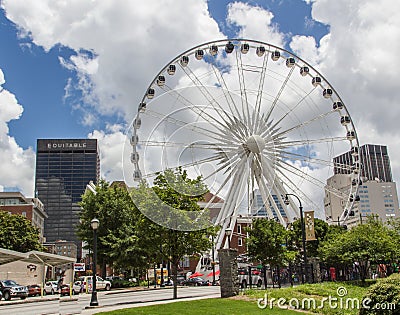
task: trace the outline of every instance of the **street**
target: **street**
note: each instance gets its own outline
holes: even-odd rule
[[[102,291],[98,292],[99,307],[84,309],[90,305],[91,294],[81,294],[78,296],[59,298],[55,296],[50,299],[48,297],[42,298],[29,298],[24,301],[15,300],[9,301],[0,300],[0,314],[17,315],[22,314],[26,315],[51,314],[82,314],[87,315],[107,311],[125,308],[136,307],[161,303],[168,303],[176,301],[172,299],[172,288],[154,289],[150,288],[149,290],[118,290],[107,292]],[[178,287],[178,301],[195,299],[220,297],[220,286],[207,286],[203,287]]]

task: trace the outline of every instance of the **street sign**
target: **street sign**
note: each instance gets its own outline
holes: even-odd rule
[[[85,263],[74,263],[74,271],[85,271]]]

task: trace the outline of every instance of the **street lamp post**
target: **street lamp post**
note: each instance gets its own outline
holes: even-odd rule
[[[225,230],[225,233],[228,239],[228,247],[230,250],[231,246],[231,242],[230,237],[232,233],[232,230],[228,228],[228,229]]]
[[[93,265],[92,270],[93,268],[92,285],[92,293],[91,297],[90,306],[98,306],[99,304],[97,299],[96,282],[96,276],[97,256],[97,230],[99,226],[99,220],[95,218],[91,220],[91,226],[93,230]]]
[[[211,261],[212,267],[212,272],[213,276],[212,285],[214,286],[216,285],[215,268],[215,257],[214,240],[214,235],[212,235],[212,263]]]
[[[305,227],[303,217],[303,209],[301,201],[297,195],[288,193],[287,195],[286,193],[285,199],[284,201],[286,205],[289,205],[290,202],[288,197],[289,195],[294,197],[298,200],[299,204],[300,216],[300,221],[302,233],[302,240],[303,254],[305,270],[305,279],[307,283],[308,281],[308,276],[307,265],[308,265],[306,249],[306,240]],[[304,279],[302,279],[303,281],[304,284]]]

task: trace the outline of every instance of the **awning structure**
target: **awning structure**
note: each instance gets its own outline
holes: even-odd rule
[[[44,264],[50,266],[58,266],[71,263],[75,263],[76,259],[75,258],[59,255],[44,252],[36,251],[31,251],[25,254],[29,255],[27,257],[27,258],[22,259],[23,261],[33,263],[40,264]]]
[[[15,251],[2,248],[0,248],[0,265],[1,265],[16,261],[21,260],[27,257],[27,253],[23,253]]]
[[[21,261],[28,262],[36,264],[44,264],[48,266],[58,266],[75,262],[76,260],[75,258],[53,254],[44,252],[36,251],[32,251],[25,253],[15,251],[2,248],[0,248],[0,265],[10,263],[16,261]]]

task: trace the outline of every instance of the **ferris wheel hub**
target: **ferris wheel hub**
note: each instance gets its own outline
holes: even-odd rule
[[[257,135],[251,135],[246,141],[246,146],[250,152],[255,153],[261,153],[265,147],[266,145],[265,141],[261,136]]]

